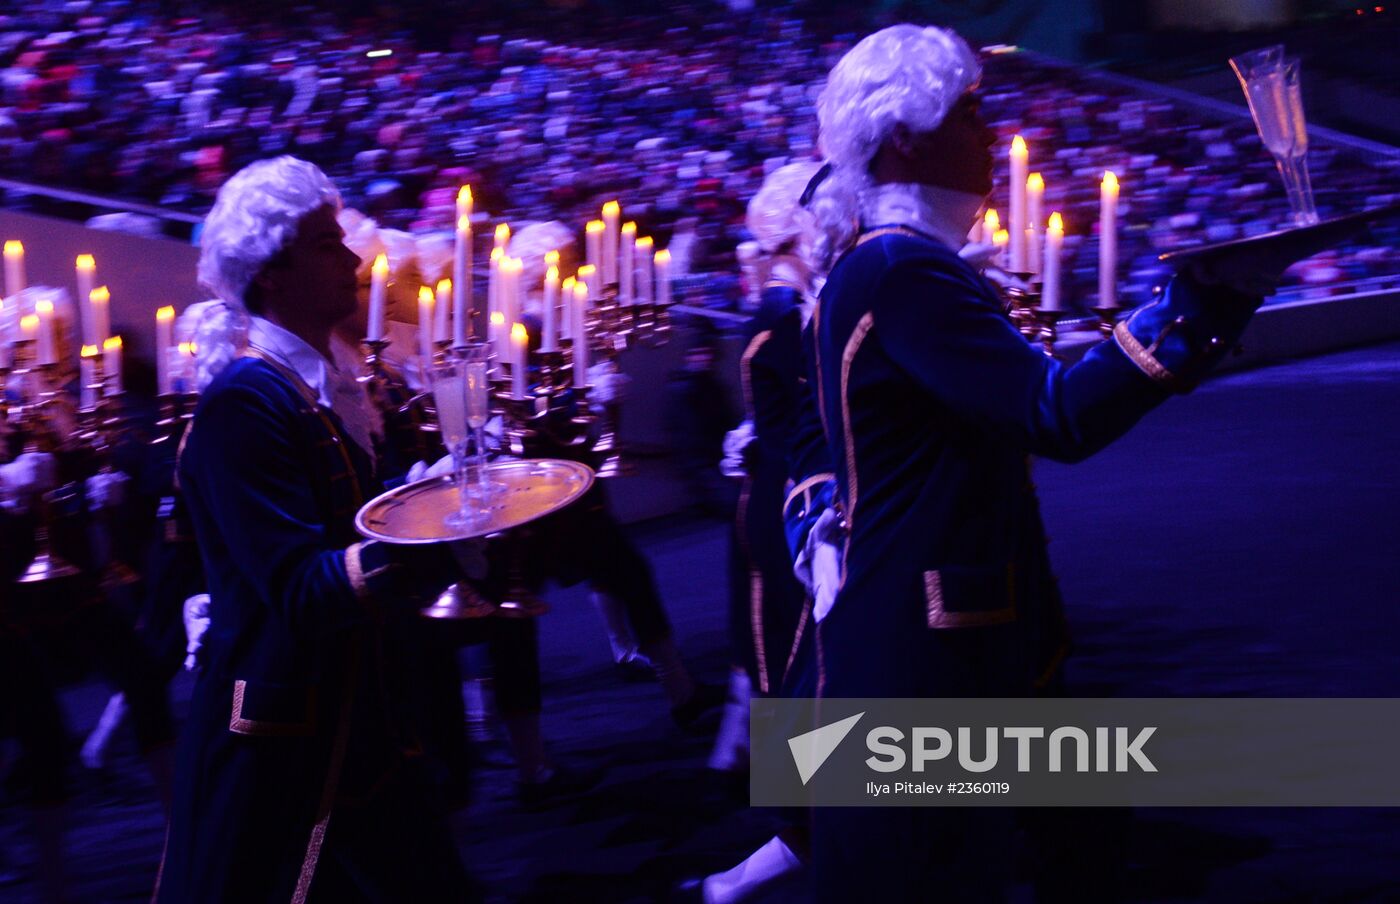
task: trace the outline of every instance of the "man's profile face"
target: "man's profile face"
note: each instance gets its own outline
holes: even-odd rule
[[[937,128],[930,131],[916,132],[899,125],[897,139],[915,174],[914,182],[984,196],[992,191],[993,156],[991,149],[995,143],[996,134],[987,124],[980,111],[980,99],[976,93],[969,91],[960,98]]]
[[[317,318],[332,325],[355,313],[357,308],[357,269],[360,258],[343,243],[344,232],[337,221],[334,206],[325,205],[307,214],[299,221],[295,238],[259,276],[271,287],[270,297],[281,299],[283,304],[296,304],[302,317],[313,312]]]

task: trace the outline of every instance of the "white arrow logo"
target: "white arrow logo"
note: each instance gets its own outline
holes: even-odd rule
[[[788,743],[802,782],[804,786],[835,750],[866,712],[862,712],[855,715],[789,739]]]

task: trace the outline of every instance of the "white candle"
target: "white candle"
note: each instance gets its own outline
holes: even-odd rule
[[[75,274],[77,290],[77,298],[82,310],[84,344],[98,346],[106,335],[106,331],[101,326],[100,315],[93,310],[92,294],[95,282],[95,260],[91,254],[81,254],[76,257]]]
[[[51,301],[44,299],[38,301],[35,305],[35,312],[39,319],[38,325],[36,349],[36,362],[42,365],[53,364],[57,363],[57,357],[54,330],[54,308]]]
[[[577,282],[576,277],[568,277],[563,280],[560,286],[559,298],[561,307],[560,318],[560,334],[562,338],[571,339],[573,335],[573,310],[574,288]]]
[[[634,303],[635,255],[636,225],[633,221],[622,225],[619,249],[618,278],[619,282],[619,303],[626,305]]]
[[[1058,311],[1063,309],[1060,293],[1060,259],[1063,240],[1063,222],[1059,212],[1054,212],[1050,216],[1046,234],[1043,263],[1043,290],[1041,302],[1041,308],[1046,311]]]
[[[508,251],[511,234],[510,226],[504,222],[495,226],[494,237],[494,248],[499,248],[504,252]]]
[[[371,279],[367,333],[367,339],[374,341],[383,340],[385,333],[385,312],[388,274],[389,270],[386,254],[378,254],[371,267]]]
[[[496,315],[501,313],[500,288],[500,275],[501,263],[504,258],[505,252],[501,247],[494,247],[490,255],[488,269],[488,300],[487,313],[488,323],[495,322]],[[494,335],[491,339],[496,348],[497,357],[504,360],[502,354],[502,341]]]
[[[670,305],[672,300],[670,276],[671,258],[668,248],[657,251],[654,258],[656,287],[656,301],[658,305],[663,306]]]
[[[636,277],[635,296],[637,301],[641,303],[650,303],[654,297],[653,239],[649,237],[641,237],[636,240],[635,247],[636,266],[635,264]]]
[[[546,272],[544,281],[541,352],[552,352],[556,350],[557,340],[557,312],[560,282],[557,266],[550,266]]]
[[[4,298],[0,296],[0,368],[8,369],[12,366],[11,355],[11,340],[10,331],[4,314],[5,304]]]
[[[1116,175],[1111,171],[1105,171],[1101,184],[1100,203],[1100,214],[1099,295],[1098,304],[1104,308],[1116,305],[1116,274],[1117,264],[1116,241],[1116,219],[1119,191],[1119,185]]]
[[[488,318],[488,340],[496,357],[498,367],[502,366],[505,359],[502,354],[505,343],[505,322],[503,313],[498,310],[491,313]]]
[[[105,286],[100,286],[89,291],[88,298],[88,312],[85,318],[85,325],[91,323],[93,330],[93,340],[85,344],[100,345],[110,334],[110,290]]]
[[[610,285],[618,282],[618,253],[620,217],[620,205],[615,201],[609,201],[603,205],[602,216],[605,232],[602,248],[602,277],[604,284]]]
[[[993,244],[996,248],[992,260],[995,265],[1005,268],[1008,266],[1007,259],[1007,248],[1009,240],[1009,232],[1005,229],[998,229],[993,236]]]
[[[460,188],[456,198],[456,219],[460,222],[464,218],[469,220],[473,212],[473,197],[470,185],[463,185]]]
[[[97,380],[96,365],[96,358],[99,350],[95,344],[84,344],[80,351],[80,408],[89,409],[96,407],[97,397],[95,385]]]
[[[425,375],[433,357],[432,331],[434,324],[434,307],[435,297],[432,289],[427,286],[420,286],[418,294],[418,321],[419,353],[422,359],[423,371]]]
[[[512,353],[511,362],[512,396],[516,399],[526,399],[526,377],[528,350],[528,334],[524,324],[516,322],[512,324],[510,336]]]
[[[998,212],[995,208],[990,208],[984,213],[983,222],[982,241],[987,242],[993,242],[996,234],[1001,228]]]
[[[173,344],[173,326],[175,314],[173,306],[163,306],[156,311],[156,353],[158,385],[158,394],[169,395],[173,392],[170,362],[170,354]]]
[[[520,320],[521,314],[519,290],[520,286],[520,278],[523,268],[521,260],[517,258],[506,257],[501,262],[501,309],[506,323],[511,325],[511,330],[513,335],[514,325]]]
[[[589,264],[579,268],[577,275],[577,282],[585,287],[587,299],[591,302],[596,302],[601,294],[603,280],[598,270]]]
[[[600,220],[592,220],[585,225],[586,263],[597,268],[601,267],[603,259],[604,223]]]
[[[572,347],[573,355],[574,387],[582,388],[588,385],[588,374],[590,351],[585,322],[585,318],[589,300],[589,290],[586,283],[576,282],[574,286],[572,310],[573,318],[573,342]]]
[[[1009,219],[1008,230],[1010,234],[1010,262],[1009,269],[1013,272],[1023,272],[1026,268],[1026,253],[1024,231],[1027,225],[1027,206],[1026,185],[1028,173],[1028,149],[1021,135],[1016,135],[1013,140],[1009,155],[1010,174],[1008,187],[1009,193]]]
[[[1043,222],[1043,206],[1044,182],[1041,174],[1036,172],[1030,174],[1026,182],[1027,209],[1029,233],[1027,239],[1027,270],[1033,274],[1040,273],[1042,259],[1041,248],[1044,231]]]
[[[459,193],[458,200],[459,215],[457,220],[452,283],[453,289],[452,302],[453,335],[452,342],[453,346],[465,346],[471,334],[471,308],[470,304],[472,281],[472,233],[469,215],[461,215],[463,193]],[[470,187],[464,186],[462,191],[466,194],[468,212],[471,206]]]
[[[104,365],[106,384],[106,395],[113,396],[122,392],[122,353],[123,345],[121,336],[111,336],[104,339],[103,348]]]
[[[4,243],[3,250],[5,282],[5,295],[13,297],[26,288],[24,260],[24,251],[22,243],[16,240],[9,240]]]
[[[175,388],[181,392],[194,392],[194,344],[190,342],[179,342],[175,357]]]
[[[433,336],[434,343],[445,341],[449,338],[449,327],[448,318],[452,302],[453,288],[452,279],[440,279],[436,285],[435,290]]]

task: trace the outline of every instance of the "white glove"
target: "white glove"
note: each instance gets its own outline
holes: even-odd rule
[[[202,644],[202,638],[210,625],[209,609],[210,597],[206,592],[189,597],[183,604],[183,620],[187,637],[187,655],[184,665],[187,671],[193,671],[198,667],[196,655]]]
[[[843,563],[843,532],[837,512],[831,508],[827,508],[822,513],[808,535],[804,548],[799,554],[794,564],[794,574],[808,591],[813,601],[813,613],[818,623],[825,618],[832,608],[840,582]]]
[[[448,454],[429,466],[426,462],[420,461],[414,463],[410,468],[406,477],[406,482],[411,483],[452,473],[453,469],[452,455]]]
[[[37,497],[52,490],[57,484],[57,466],[53,454],[38,452],[22,453],[13,461],[0,467],[0,503],[7,509],[20,514],[28,512]]]
[[[979,242],[968,242],[958,252],[958,256],[980,271],[987,268],[1000,249],[994,244]]]
[[[720,464],[721,473],[727,477],[744,477],[746,473],[743,458],[745,448],[755,439],[753,421],[746,420],[737,427],[725,434],[723,445],[724,456]]]
[[[102,470],[86,480],[86,494],[90,510],[94,511],[105,508],[114,508],[123,504],[125,493],[125,486],[129,478],[124,474],[118,471]]]
[[[617,367],[612,361],[603,361],[591,366],[588,371],[589,380],[593,387],[591,400],[599,404],[607,404],[620,403],[625,397],[627,386],[632,379],[619,372]]]

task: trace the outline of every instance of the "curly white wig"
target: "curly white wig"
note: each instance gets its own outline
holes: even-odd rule
[[[214,206],[204,222],[198,271],[199,282],[225,302],[239,309],[245,309],[245,292],[261,269],[294,239],[298,223],[304,216],[327,204],[339,210],[341,197],[328,177],[315,165],[288,155],[252,163],[231,177],[219,190]]]
[[[766,253],[773,253],[793,239],[801,239],[810,229],[811,214],[801,206],[801,198],[809,182],[821,166],[818,161],[806,160],[788,164],[772,172],[765,180],[759,191],[748,203],[746,221],[748,230]]]
[[[189,305],[180,315],[175,324],[176,339],[193,343],[195,348],[195,382],[197,391],[202,392],[225,367],[241,354],[247,343],[247,319],[241,308],[231,307],[221,300],[214,299]]]
[[[830,176],[817,188],[809,205],[825,234],[816,254],[824,263],[845,247],[857,232],[860,194],[873,184],[867,169],[879,148],[898,123],[918,132],[936,129],[962,95],[979,83],[982,69],[969,45],[952,30],[903,24],[889,27],[864,38],[834,66],[818,99],[819,143],[823,153],[833,166]]]

